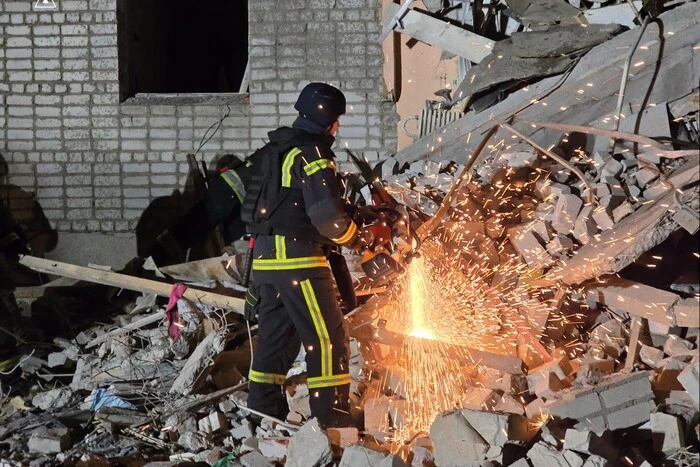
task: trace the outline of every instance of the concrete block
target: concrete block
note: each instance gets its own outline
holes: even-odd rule
[[[607,467],[611,465],[608,460],[600,456],[597,455],[593,455],[588,457],[582,467]],[[639,466],[642,467],[644,466]]]
[[[608,409],[624,405],[640,399],[649,399],[653,398],[653,394],[649,377],[649,372],[638,372],[630,375],[620,374],[610,378],[596,388],[604,407]]]
[[[571,194],[571,188],[567,185],[562,185],[564,184],[554,182],[548,179],[541,179],[536,181],[535,186],[535,191],[541,199],[545,199],[551,196],[555,198],[555,199],[567,194]]]
[[[198,423],[199,431],[207,434],[216,432],[228,429],[229,425],[228,420],[223,413],[217,411],[210,414],[202,419]]]
[[[461,402],[464,409],[477,410],[491,410],[495,407],[497,395],[493,390],[485,388],[471,388],[466,393]]]
[[[584,245],[589,243],[597,233],[598,229],[595,221],[592,216],[594,211],[594,206],[584,206],[580,212],[574,224],[573,236]]]
[[[454,411],[439,415],[433,423],[430,430],[430,437],[434,444],[435,463],[443,467],[458,467],[482,461],[489,448],[487,443],[467,421],[460,411]]]
[[[658,370],[661,366],[661,362],[664,358],[664,352],[654,347],[649,346],[642,344],[639,351],[639,356],[640,360],[654,370]]]
[[[628,201],[624,201],[624,202],[614,209],[612,213],[614,222],[617,223],[626,217],[634,212],[634,207]]]
[[[583,202],[578,196],[571,194],[566,194],[558,197],[553,216],[552,226],[557,233],[568,234],[573,230],[575,222],[583,206]]]
[[[278,461],[283,459],[287,456],[288,452],[287,446],[278,442],[273,439],[269,439],[263,438],[258,440],[258,449],[263,455],[267,459]]]
[[[644,167],[635,172],[635,178],[638,186],[643,189],[648,185],[659,178],[659,172],[648,167]]]
[[[687,355],[691,353],[693,348],[693,344],[692,343],[677,336],[672,334],[673,335],[669,335],[664,345],[664,353],[667,355],[672,357],[675,356]]]
[[[591,430],[583,430],[567,429],[565,434],[564,443],[564,450],[572,450],[584,454],[591,454],[591,443],[593,442],[595,435]]]
[[[337,445],[344,448],[358,443],[358,429],[353,427],[349,427],[347,428],[329,428],[327,431],[329,438]]]
[[[32,399],[32,405],[39,408],[44,411],[51,411],[58,410],[68,405],[71,401],[73,396],[73,391],[69,388],[66,387],[62,388],[58,388],[50,390],[49,391],[36,394]]]
[[[548,252],[553,256],[562,257],[560,256],[565,256],[573,250],[574,244],[572,240],[568,237],[564,235],[559,234],[550,242],[546,246]]]
[[[275,464],[270,463],[259,451],[254,450],[247,453],[240,457],[238,460],[243,467],[271,467]]]
[[[534,234],[525,228],[519,226],[508,230],[508,235],[511,243],[516,250],[530,267],[537,268],[546,268],[553,265],[555,261],[540,244]]]
[[[555,449],[555,448],[541,441],[532,446],[532,447],[527,453],[527,457],[534,467],[571,467],[564,455]]]
[[[654,402],[650,400],[646,401],[640,402],[616,411],[605,416],[608,430],[615,430],[632,427],[649,421],[650,413],[655,407]]]
[[[606,209],[600,206],[593,211],[592,217],[596,224],[599,229],[605,231],[614,228],[614,220],[611,213]]]
[[[566,397],[566,399],[558,399],[553,401],[545,406],[545,410],[550,414],[561,419],[571,418],[572,419],[581,420],[603,411],[603,407],[597,393],[591,389],[585,389],[581,390],[569,390],[564,394],[560,393],[560,397]]]
[[[495,411],[500,412],[519,415],[525,415],[525,410],[523,404],[516,400],[511,394],[504,393],[494,408]]]
[[[338,467],[405,467],[406,465],[398,456],[390,455],[388,456],[384,453],[375,451],[362,446],[356,445],[346,448],[344,451]]]
[[[531,402],[525,406],[526,415],[529,420],[535,420],[547,415],[548,411],[544,410],[545,404],[546,406],[544,399],[538,398]]]
[[[55,454],[60,453],[70,447],[70,437],[67,428],[56,428],[50,429],[42,427],[33,432],[30,437],[27,444],[29,452],[44,454]]]
[[[700,408],[700,361],[696,357],[693,362],[680,373],[677,377],[678,380],[688,393],[695,405],[696,409]]]
[[[289,443],[287,460],[285,465],[288,467],[307,467],[311,466],[318,467],[324,466],[328,464],[332,461],[332,451],[330,441],[319,425],[318,421],[314,418],[306,423],[298,432],[293,435]]]
[[[388,418],[390,401],[385,397],[383,396],[379,398],[366,400],[364,404],[364,423],[365,431],[372,433],[378,433],[384,431],[388,426]]]
[[[565,459],[571,467],[582,467],[584,463],[584,459],[578,454],[573,451],[567,450],[562,453]]]
[[[652,435],[652,439],[655,450],[665,453],[669,453],[681,448],[685,447],[685,442],[683,428],[680,419],[672,415],[658,412],[651,414],[650,419]]]
[[[676,325],[682,327],[696,328],[700,327],[700,298],[696,297],[692,297],[678,301],[673,307],[672,313],[675,317]]]

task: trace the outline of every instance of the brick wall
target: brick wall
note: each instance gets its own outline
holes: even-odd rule
[[[9,182],[35,193],[46,215],[62,231],[132,231],[141,213],[153,198],[165,195],[182,186],[187,170],[185,155],[196,147],[207,129],[228,111],[221,99],[208,99],[206,103],[136,100],[119,103],[119,79],[116,0],[56,0],[59,10],[52,12],[33,11],[35,0],[0,1],[0,153],[9,165]],[[253,0],[249,1],[251,78],[250,96],[235,96],[229,103],[230,115],[224,120],[221,130],[199,151],[208,162],[224,152],[245,155],[261,145],[269,129],[292,122],[295,112],[292,107],[299,90],[310,80],[328,81],[344,90],[349,102],[348,114],[342,119],[337,145],[357,150],[376,160],[396,148],[396,117],[394,105],[382,100],[382,52],[375,39],[380,30],[379,0]],[[341,162],[345,161],[344,153],[339,152]]]

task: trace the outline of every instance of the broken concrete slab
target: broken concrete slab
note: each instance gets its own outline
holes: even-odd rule
[[[202,419],[198,423],[199,431],[207,434],[222,431],[228,429],[229,424],[227,419],[223,413],[217,411],[210,414]]]
[[[527,431],[528,433],[527,419],[519,415],[494,412],[489,412],[469,410],[461,410],[462,415],[473,429],[492,447],[498,447],[502,448],[508,441],[517,441],[528,442]]]
[[[323,467],[330,463],[333,457],[330,440],[319,425],[318,420],[314,418],[310,420],[296,433],[292,437],[289,443],[287,461],[285,465],[288,467]]]
[[[695,328],[700,328],[700,298],[696,297],[690,297],[692,298],[682,299],[675,303],[672,311],[675,318],[676,325],[680,327]]]
[[[700,360],[696,357],[677,377],[678,380],[686,390],[693,401],[696,409],[700,409]]]
[[[32,398],[32,405],[41,409],[41,410],[48,411],[61,409],[67,406],[71,401],[73,397],[73,391],[69,388],[58,388],[45,392],[39,393]]]
[[[225,338],[221,332],[210,332],[197,346],[186,362],[182,370],[175,380],[169,392],[172,394],[187,395],[191,392],[198,378],[200,378],[204,369],[212,363],[213,357],[224,350],[225,342]]]
[[[599,8],[586,9],[583,14],[589,24],[608,24],[615,23],[632,29],[636,27],[635,21],[636,17],[629,5],[625,3],[607,6]],[[638,10],[642,8],[642,1],[634,1],[633,3]]]
[[[462,406],[464,409],[477,410],[492,410],[495,406],[497,397],[497,393],[493,390],[486,388],[475,387],[468,390],[461,401]]]
[[[353,427],[348,427],[344,428],[329,428],[327,431],[328,436],[332,441],[335,444],[343,448],[353,445],[358,443],[359,435],[358,429]]]
[[[616,25],[578,25],[557,25],[550,27],[543,31],[516,32],[509,38],[496,42],[493,48],[493,54],[509,57],[531,58],[560,56],[577,52],[599,44],[609,39],[621,29]]]
[[[604,304],[617,313],[626,313],[669,326],[676,325],[672,312],[673,307],[681,297],[673,293],[651,287],[647,285],[621,278],[610,278],[605,280],[603,284],[595,285],[590,289],[598,303]]]
[[[655,449],[664,453],[669,453],[685,447],[685,439],[682,425],[680,419],[672,415],[658,412],[651,414],[650,418],[652,437]]]
[[[534,444],[527,454],[528,458],[534,467],[571,467],[569,463],[561,452],[560,453],[557,449],[542,441],[541,441]]]
[[[430,431],[430,437],[434,444],[435,464],[446,467],[459,467],[466,464],[477,463],[484,459],[489,446],[476,430],[472,428],[460,411],[454,411],[439,415],[432,424]]]
[[[338,467],[406,467],[406,464],[402,461],[400,457],[393,455],[389,455],[369,449],[363,446],[356,445],[345,448]]]
[[[508,236],[512,245],[530,267],[537,268],[545,268],[553,265],[555,261],[540,243],[532,232],[527,227],[527,223],[523,226],[514,227],[508,230]]]
[[[396,27],[396,31],[407,35],[430,45],[464,58],[477,64],[492,51],[494,41],[452,24],[410,8]],[[389,3],[385,5],[384,14],[385,22],[391,20],[402,6],[393,3]]]
[[[270,463],[259,451],[251,451],[241,456],[238,460],[243,467],[271,467],[275,464]]]
[[[386,430],[389,425],[389,415],[390,401],[386,396],[382,396],[379,398],[367,399],[364,403],[364,427],[366,432],[371,433],[378,433]]]
[[[664,345],[664,353],[670,357],[688,355],[690,354],[693,348],[693,344],[687,340],[683,339],[676,335],[671,334],[668,337]]]
[[[63,452],[70,447],[70,436],[67,428],[52,428],[40,427],[32,433],[28,441],[28,448],[30,452],[45,454],[55,454]]]
[[[655,370],[660,369],[664,356],[664,352],[654,347],[649,346],[642,344],[639,351],[639,359],[651,368]]]
[[[593,218],[594,207],[589,205],[582,208],[574,224],[573,235],[581,244],[585,245],[589,243],[598,232],[597,224]]]

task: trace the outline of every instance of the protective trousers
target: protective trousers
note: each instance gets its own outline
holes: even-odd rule
[[[332,277],[324,278],[312,278],[288,284],[257,284],[255,288],[260,298],[258,339],[251,370],[248,403],[249,407],[284,420],[289,410],[280,385],[284,383],[287,373],[299,351],[302,342],[306,351],[307,381],[310,397],[311,414],[324,426],[339,426],[347,420],[349,407],[348,336],[335,295]]]

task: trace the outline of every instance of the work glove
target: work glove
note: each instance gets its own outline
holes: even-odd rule
[[[371,229],[366,227],[358,228],[358,234],[351,243],[344,245],[351,250],[359,252],[363,251],[367,248],[374,243],[374,235]]]
[[[246,293],[244,311],[244,319],[252,323],[256,323],[260,305],[259,293],[254,286],[247,287]]]

